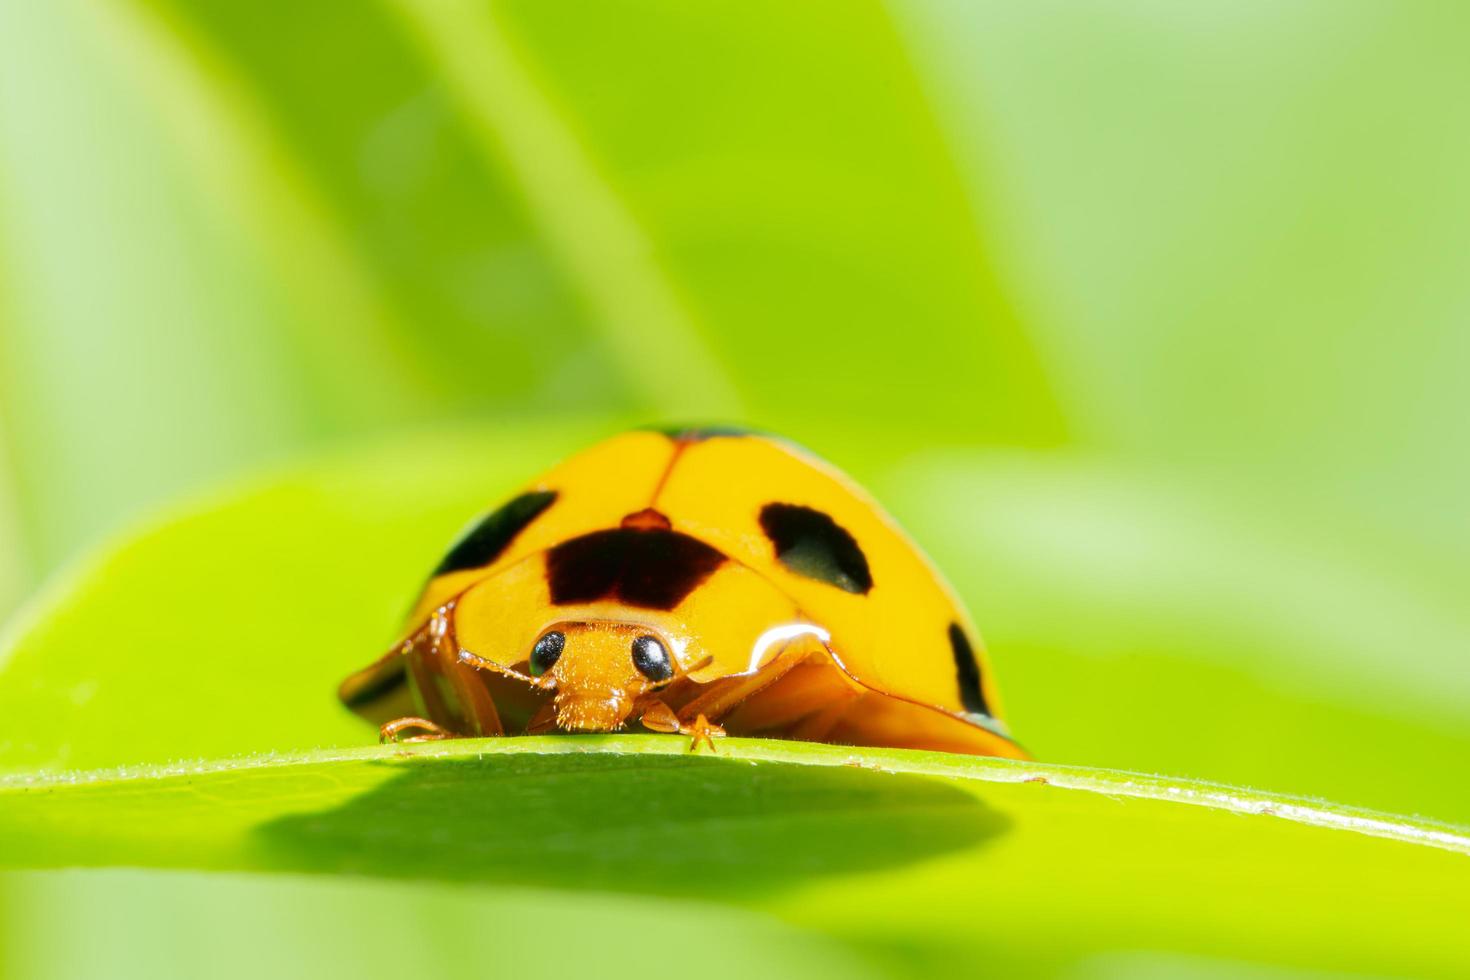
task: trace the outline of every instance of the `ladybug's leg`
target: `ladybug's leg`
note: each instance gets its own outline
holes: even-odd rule
[[[716,752],[714,737],[723,737],[727,734],[723,728],[711,722],[701,712],[685,733],[691,737],[690,752],[696,751],[701,741],[707,744],[711,752]]]
[[[691,723],[682,722],[677,714],[663,702],[655,700],[650,703],[641,716],[641,723],[651,730],[673,734],[683,734],[691,737],[689,751],[694,752],[702,740],[706,743],[711,751],[715,751],[714,738],[726,735],[723,728],[709,721],[703,713],[698,714],[697,718]]]
[[[831,660],[818,656],[809,656],[772,683],[747,698],[720,719],[732,733],[810,741],[827,741],[850,716],[867,692],[848,680],[834,666]]]
[[[434,661],[436,670],[447,679],[455,693],[462,725],[470,732],[485,736],[501,736],[504,731],[494,700],[475,667],[461,660],[451,617],[455,605],[452,601],[436,611],[428,624],[427,642],[431,645],[428,659]]]
[[[651,730],[670,734],[679,732],[680,726],[677,716],[671,708],[663,702],[658,700],[651,700],[647,707],[643,709],[640,721],[643,726]]]
[[[406,716],[388,722],[380,727],[380,742],[385,744],[390,743],[408,743],[441,740],[457,737],[452,732],[425,718],[413,716]],[[416,730],[420,734],[404,734]]]
[[[812,654],[813,650],[804,640],[799,639],[786,645],[777,656],[753,673],[720,679],[711,683],[695,697],[682,705],[676,713],[681,724],[690,725],[700,718],[720,718],[738,706],[741,702],[774,683]]]
[[[683,703],[675,710],[659,698],[652,700],[642,714],[641,720],[645,727],[658,731],[683,734],[691,737],[691,752],[703,741],[714,751],[714,737],[726,735],[723,727],[710,720],[720,718],[755,693],[774,683],[813,652],[810,646],[799,640],[788,644],[772,660],[752,674],[719,679],[710,683],[693,698]]]

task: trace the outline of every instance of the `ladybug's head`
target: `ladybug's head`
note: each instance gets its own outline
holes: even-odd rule
[[[553,689],[557,726],[566,731],[601,732],[616,730],[626,722],[640,697],[671,682],[681,670],[669,640],[644,624],[608,621],[558,623],[541,633],[528,656],[529,673],[544,687]]]

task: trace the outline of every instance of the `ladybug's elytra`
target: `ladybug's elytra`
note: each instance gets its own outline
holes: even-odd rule
[[[968,618],[938,574],[884,512],[846,477],[791,445],[767,436],[721,430],[632,431],[603,442],[564,462],[464,533],[435,570],[414,609],[407,634],[388,654],[341,684],[342,701],[381,726],[384,740],[619,730],[629,724],[706,739],[732,734],[875,746],[922,748],[1021,758],[1026,754],[1004,733],[991,674]]]

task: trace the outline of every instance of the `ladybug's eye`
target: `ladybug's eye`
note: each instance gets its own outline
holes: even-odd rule
[[[636,669],[649,680],[657,682],[670,680],[673,676],[673,667],[671,658],[665,646],[655,637],[647,635],[634,639],[632,645],[632,661]]]
[[[562,654],[565,644],[565,636],[562,632],[553,631],[545,634],[535,644],[529,658],[529,668],[532,676],[539,676],[552,668]]]

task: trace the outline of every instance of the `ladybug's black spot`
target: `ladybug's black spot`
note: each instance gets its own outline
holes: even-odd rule
[[[972,646],[963,628],[958,623],[950,623],[948,633],[955,663],[958,685],[962,703],[968,712],[989,716],[991,714],[983,693],[979,666]]]
[[[436,576],[456,571],[485,566],[497,559],[521,532],[558,498],[555,491],[537,491],[522,494],[483,518],[457,541],[431,575]]]
[[[873,581],[866,557],[851,534],[823,512],[800,505],[773,503],[765,506],[760,513],[760,525],[774,545],[777,559],[791,571],[855,594],[865,594],[873,587]]]
[[[565,542],[547,552],[546,567],[552,603],[564,605],[611,599],[636,607],[667,610],[673,609],[725,561],[724,554],[694,537],[670,530],[620,527],[591,533]]]

